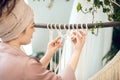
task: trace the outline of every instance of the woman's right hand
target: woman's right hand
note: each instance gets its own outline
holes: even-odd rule
[[[74,50],[76,50],[80,52],[83,46],[84,46],[86,34],[85,31],[81,30],[78,31],[78,30],[74,31],[72,33],[73,37],[72,35],[71,39],[74,45]]]
[[[85,41],[86,33],[84,31],[80,30],[79,31],[77,30],[72,32],[72,36],[71,39],[74,45],[74,48],[73,53],[70,60],[69,64],[70,66],[73,70],[74,72],[76,69],[76,67],[78,63],[82,49],[84,45]]]

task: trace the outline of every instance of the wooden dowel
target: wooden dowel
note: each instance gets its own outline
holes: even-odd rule
[[[60,29],[58,28],[62,29],[66,28],[67,29],[73,29],[73,25],[75,30],[76,28],[77,30],[77,25],[80,30],[81,28],[81,24],[59,24],[61,25],[57,24],[44,24],[40,23],[42,24],[36,24],[34,25],[36,29],[37,28],[44,28],[48,29],[46,28],[53,29]],[[102,23],[87,23],[88,29],[93,28],[99,28],[112,27],[120,27],[120,22],[106,22]],[[86,24],[83,24],[83,28],[85,29],[86,28]],[[60,26],[60,27],[59,28],[59,26]],[[64,28],[64,26],[65,26],[65,27]]]

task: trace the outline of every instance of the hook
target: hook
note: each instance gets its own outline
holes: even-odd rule
[[[57,29],[56,24],[54,24],[54,27],[56,31]]]
[[[69,23],[68,28],[66,35],[66,39],[67,38],[71,36],[69,35],[71,28],[70,30],[70,25]],[[71,23],[71,25],[72,25],[72,24]]]
[[[52,24],[48,24],[47,23],[47,27],[49,31],[49,36],[50,34],[49,38],[49,41],[52,41],[53,37],[53,35]],[[53,62],[51,57],[50,64],[50,70],[54,69],[53,68]],[[50,31],[49,25],[50,25],[51,29]]]
[[[93,34],[96,36],[98,36],[98,32],[97,23],[96,23],[94,28],[97,30],[96,33]]]
[[[65,29],[66,31],[67,29],[66,24],[63,24],[63,25]],[[64,40],[65,39],[67,35],[66,36],[66,32],[63,36]]]
[[[81,29],[83,29],[83,24],[81,22]]]
[[[55,29],[53,28],[53,24],[51,24],[50,28],[51,26],[51,30]]]
[[[86,35],[88,31],[88,24],[86,22],[85,26],[86,24],[85,28],[86,26]]]
[[[49,25],[48,23],[47,25],[47,29],[50,30]]]
[[[75,28],[73,23],[72,26],[73,31]]]
[[[76,24],[76,28],[78,31],[79,27],[79,24]]]
[[[64,30],[67,30],[66,25],[67,24],[62,25],[64,26]]]
[[[66,24],[68,25],[64,24],[65,26],[64,25],[65,30],[68,30],[69,32],[70,28],[70,24]]]
[[[61,29],[60,25],[62,24],[58,24],[58,25],[59,30],[58,28],[59,32]]]
[[[57,31],[59,36],[61,36],[61,40],[60,40],[62,43],[63,37],[61,30],[61,24],[58,24],[58,28],[59,28]]]
[[[88,31],[88,24],[86,22],[86,26],[84,27],[86,27],[86,31]]]
[[[61,36],[62,35],[61,32],[61,24],[58,24],[58,28],[60,28],[56,31],[59,33],[57,34]]]

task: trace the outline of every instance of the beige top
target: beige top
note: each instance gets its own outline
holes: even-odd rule
[[[35,58],[30,57],[28,56],[18,48],[8,45],[4,43],[0,42],[0,80],[75,80],[75,76],[73,71],[70,66],[67,66],[62,72],[62,73],[57,75],[52,72],[53,71],[47,70],[46,69],[46,68],[42,66],[41,62]]]
[[[120,51],[118,51],[118,52],[110,62],[103,67],[103,69],[102,69],[92,77],[89,79],[87,80],[120,80]]]

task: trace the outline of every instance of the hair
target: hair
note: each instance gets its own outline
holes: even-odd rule
[[[16,0],[0,0],[0,18],[3,14],[3,10],[6,8],[5,14],[9,15],[11,11],[12,11],[15,6],[16,2]]]

